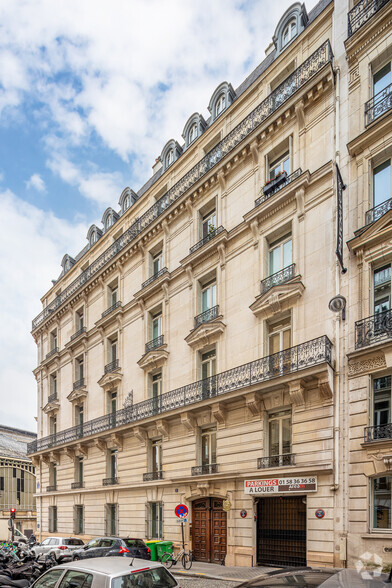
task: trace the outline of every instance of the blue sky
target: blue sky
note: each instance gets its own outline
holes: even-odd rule
[[[0,234],[0,322],[0,390],[1,396],[0,423],[34,430],[37,411],[35,380],[32,371],[36,365],[35,345],[30,334],[31,320],[41,309],[39,300],[60,272],[60,263],[65,252],[74,255],[84,247],[88,228],[93,222],[99,226],[104,210],[109,205],[116,209],[121,192],[127,186],[137,191],[151,175],[153,162],[171,137],[182,143],[181,133],[189,116],[196,111],[208,117],[207,105],[216,86],[225,79],[236,88],[264,57],[279,18],[292,3],[288,0],[197,0],[0,0],[0,215],[3,225]],[[308,11],[317,3],[313,0],[306,3]]]

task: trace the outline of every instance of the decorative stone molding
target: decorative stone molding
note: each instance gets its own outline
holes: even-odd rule
[[[107,450],[107,446],[105,440],[101,439],[95,439],[94,442],[95,447],[97,447],[102,453],[106,453]]]
[[[67,396],[67,400],[68,400],[72,403],[76,403],[83,399],[87,397],[88,393],[86,385],[85,385],[75,390],[74,390]]]
[[[75,455],[80,457],[85,456],[87,457],[88,455],[88,445],[85,443],[78,443],[75,448]]]
[[[143,355],[141,359],[137,363],[143,370],[148,371],[152,369],[156,369],[162,366],[168,358],[169,354],[170,353],[166,350],[168,345],[164,344],[156,349],[154,349]]]
[[[217,423],[221,425],[225,425],[226,423],[226,410],[224,405],[222,402],[218,402],[212,406],[211,411],[212,416],[216,421]]]
[[[279,312],[281,312],[293,306],[296,300],[301,297],[305,289],[305,287],[301,281],[301,276],[297,276],[290,281],[283,284],[275,285],[263,294],[258,296],[253,304],[249,307],[256,316],[260,315],[264,319],[270,318]]]
[[[205,323],[200,324],[197,328],[192,330],[185,340],[192,348],[197,349],[207,346],[216,341],[226,329],[226,325],[222,321],[222,315],[219,315],[217,318]]]
[[[332,398],[333,394],[334,385],[333,384],[333,373],[331,368],[329,368],[326,373],[318,377],[318,386],[322,399],[327,400]]]
[[[156,421],[156,426],[158,434],[162,436],[165,441],[169,440],[169,424],[167,419],[161,418]]]
[[[60,404],[59,399],[57,399],[50,402],[49,402],[44,406],[43,411],[46,414],[50,414],[58,411],[60,406]]]
[[[349,361],[348,366],[348,377],[350,378],[365,374],[374,372],[387,367],[384,355],[380,355],[382,354],[368,358],[354,361],[354,360]]]
[[[50,451],[49,455],[49,459],[51,463],[56,463],[57,465],[60,461],[60,456],[61,452],[59,451]]]
[[[120,366],[117,369],[104,375],[98,380],[98,384],[102,387],[105,392],[110,390],[118,386],[122,382],[123,375],[120,371]]]
[[[297,406],[303,406],[305,403],[305,382],[301,379],[294,381],[288,383],[289,393],[290,398],[293,404]]]
[[[383,456],[384,465],[385,465],[387,471],[391,471],[392,469],[392,454],[388,454]]]
[[[181,422],[184,426],[188,432],[188,434],[194,434],[196,433],[197,425],[195,420],[191,414],[190,412],[183,412],[185,413],[181,413]]]
[[[75,452],[73,448],[67,447],[65,448],[64,449],[64,454],[72,461],[74,460],[75,456]]]
[[[112,433],[108,439],[106,440],[107,448],[110,449],[115,449],[122,450],[123,446],[123,438],[122,434],[118,433]]]
[[[145,446],[147,442],[147,434],[146,430],[142,427],[138,426],[133,429],[133,434],[135,438],[139,440],[141,446]]]
[[[262,406],[261,400],[258,392],[253,392],[245,396],[245,398],[246,406],[252,416],[258,416],[261,414]]]

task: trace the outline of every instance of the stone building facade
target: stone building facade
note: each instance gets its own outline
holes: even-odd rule
[[[217,86],[208,106],[209,118],[195,112],[184,125],[183,144],[169,140],[153,168],[153,177],[137,192],[125,187],[117,210],[106,209],[101,229],[93,225],[87,234],[88,244],[75,258],[65,254],[60,277],[42,299],[43,310],[33,321],[33,335],[38,347],[39,365],[34,371],[38,388],[38,440],[29,447],[41,484],[36,496],[41,535],[78,533],[84,538],[113,534],[180,540],[180,530],[174,511],[178,503],[187,504],[186,540],[198,560],[238,565],[353,565],[365,550],[381,552],[385,544],[372,538],[391,539],[391,523],[376,533],[370,516],[373,492],[388,492],[388,442],[373,438],[363,444],[363,429],[373,425],[373,389],[390,389],[387,327],[370,333],[357,322],[372,314],[374,267],[390,279],[389,204],[369,218],[365,211],[373,207],[370,178],[376,169],[387,170],[391,129],[391,95],[384,88],[392,46],[390,39],[391,3],[361,1],[355,4],[322,0],[308,13],[304,4],[294,3],[281,17],[265,59],[236,90],[226,81]],[[375,112],[373,92],[385,91],[384,110]],[[339,294],[348,302],[343,312],[328,303]],[[364,126],[364,104],[373,98],[373,111]]]

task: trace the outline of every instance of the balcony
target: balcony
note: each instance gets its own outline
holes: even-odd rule
[[[52,492],[57,491],[57,485],[50,485],[46,487],[46,492]]]
[[[199,241],[189,249],[191,255],[193,253],[202,247],[207,243],[213,239],[218,235],[224,231],[224,230],[223,226],[219,226],[219,227],[209,232],[209,234]]]
[[[194,467],[192,467],[191,472],[191,476],[196,476],[212,474],[218,473],[218,464],[205,464],[207,465],[202,465]]]
[[[80,378],[80,379],[74,382],[73,385],[73,391],[78,390],[84,386],[85,384],[85,380],[84,378]]]
[[[168,272],[168,268],[166,267],[163,268],[154,274],[148,279],[144,282],[142,283],[141,288],[142,289],[143,289],[148,286],[160,277]]]
[[[84,488],[84,483],[82,482],[74,482],[72,483],[71,484],[71,489],[79,489]]]
[[[365,128],[378,118],[387,112],[392,109],[392,83],[385,88],[376,94],[375,96],[365,103]]]
[[[392,440],[392,423],[387,423],[389,424],[382,425],[365,427],[364,432],[364,443],[368,443],[380,441],[385,440]]]
[[[48,398],[47,403],[49,404],[57,400],[58,399],[57,394],[57,392],[55,392],[48,396]]]
[[[219,316],[219,305],[217,305],[201,313],[195,317],[194,318],[194,329],[195,329],[200,325],[211,321],[215,319]]]
[[[263,294],[269,290],[274,286],[287,282],[293,278],[295,274],[295,264],[291,264],[291,265],[284,268],[278,272],[275,273],[261,281],[260,290],[261,294]]]
[[[81,335],[81,334],[86,333],[86,327],[82,327],[71,336],[70,341],[73,341]]]
[[[164,337],[165,336],[161,335],[151,340],[145,344],[145,355],[149,352],[162,346],[164,342]]]
[[[57,346],[55,347],[49,351],[46,355],[46,359],[47,359],[51,357],[55,354],[59,352],[59,348]]]
[[[121,301],[117,301],[117,302],[107,309],[102,313],[101,318],[104,318],[110,314],[116,309],[120,307],[122,304],[122,302]]]
[[[348,37],[350,37],[365,24],[385,5],[390,1],[388,0],[360,0],[348,14]]]
[[[139,218],[74,280],[32,321],[32,330],[34,330],[66,301],[72,296],[109,263],[141,233],[153,223],[175,202],[187,192],[222,161],[226,156],[232,152],[295,94],[317,75],[322,69],[333,61],[333,53],[328,39],[312,54],[253,110],[192,168],[177,182],[151,207]]]
[[[385,340],[392,338],[392,310],[387,310],[355,322],[355,348],[360,349]]]
[[[163,471],[161,470],[159,471],[158,471],[146,473],[143,474],[143,481],[146,482],[157,480],[162,480],[163,478]]]
[[[365,215],[365,227],[375,222],[390,210],[392,209],[392,198],[386,200],[377,206],[367,211]]]
[[[104,486],[108,486],[115,485],[119,483],[119,480],[117,476],[115,477],[110,477],[102,480],[103,487]]]
[[[299,168],[291,174],[287,176],[286,172],[270,181],[270,182],[263,187],[263,193],[255,202],[255,207],[261,204],[267,200],[302,174],[302,170],[303,169]]]
[[[119,360],[117,359],[105,365],[104,369],[104,373],[107,374],[112,372],[119,368]]]
[[[92,436],[131,423],[136,423],[142,420],[180,408],[196,404],[211,396],[218,397],[237,390],[242,390],[274,379],[284,375],[293,374],[325,364],[332,365],[332,344],[327,336],[321,336],[288,349],[227,370],[209,378],[184,385],[161,395],[158,406],[155,398],[151,398],[95,419],[83,423],[83,437]],[[57,445],[79,440],[80,436],[80,427],[76,426],[36,440],[28,444],[27,453],[30,455]]]
[[[291,466],[295,465],[294,454],[283,454],[280,455],[265,457],[258,458],[257,463],[257,469],[263,469],[276,467]]]

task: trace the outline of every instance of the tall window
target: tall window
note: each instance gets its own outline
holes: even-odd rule
[[[118,450],[116,449],[111,449],[110,451],[109,449],[108,462],[108,477],[114,480],[118,478]]]
[[[50,506],[49,509],[49,533],[53,533],[58,531],[57,520],[57,506]]]
[[[202,217],[201,228],[201,232],[202,232],[201,236],[203,239],[208,236],[212,234],[212,233],[217,227],[217,220],[216,213],[215,209]]]
[[[50,349],[51,351],[56,349],[58,346],[58,341],[57,328],[50,333]]]
[[[288,317],[278,322],[269,325],[268,343],[269,351],[269,355],[282,351],[291,347],[291,319],[292,318]]]
[[[151,384],[153,403],[154,410],[157,410],[159,406],[161,394],[162,394],[162,372],[160,371],[150,376],[152,377],[151,378]]]
[[[78,484],[83,485],[84,477],[84,461],[83,457],[80,456],[76,458],[75,465],[75,482],[80,483]]]
[[[202,430],[201,435],[201,465],[206,466],[216,464],[216,427],[210,427],[210,428]]]
[[[108,306],[110,307],[115,305],[118,301],[118,286],[117,281],[110,286],[108,288]]]
[[[151,445],[152,471],[154,473],[161,472],[162,468],[162,439],[160,439],[152,441]]]
[[[392,476],[384,476],[372,480],[372,507],[373,514],[372,519],[372,527],[375,529],[386,529],[391,530],[391,510]]]
[[[270,414],[268,420],[268,449],[270,457],[275,456],[283,455],[291,453],[291,409]]]
[[[225,110],[226,106],[226,98],[225,94],[222,93],[219,97],[216,103],[215,113],[216,117],[218,116]]]
[[[125,211],[129,208],[130,204],[130,196],[128,195],[126,195],[123,202],[123,211]]]
[[[385,311],[390,310],[391,306],[391,265],[387,265],[374,270],[374,314],[378,314]]]
[[[83,425],[84,421],[84,404],[82,403],[80,404],[75,405],[75,424],[78,425]]]
[[[174,152],[172,148],[168,153],[167,153],[165,162],[166,164],[166,168],[170,166],[174,161]]]
[[[117,413],[118,403],[118,397],[117,390],[112,390],[108,392],[107,400],[108,402],[108,411],[110,423],[111,428],[116,426]]]
[[[201,287],[201,312],[204,312],[216,306],[217,302],[216,289],[216,281],[217,280],[213,279]]]
[[[117,360],[118,356],[118,343],[117,334],[109,339],[108,340],[108,362],[111,363]]]
[[[74,508],[74,530],[73,532],[78,535],[84,533],[84,506],[82,505],[75,505]]]
[[[50,375],[50,395],[56,397],[57,397],[57,374],[56,372]]]
[[[197,129],[197,123],[194,123],[191,127],[189,131],[188,140],[188,144],[190,144],[196,139],[198,134]]]
[[[78,331],[84,328],[84,307],[82,307],[76,311],[75,316],[75,323],[76,331]]]
[[[211,350],[207,351],[200,354],[201,376],[202,381],[201,386],[202,397],[207,398],[216,395],[216,378],[214,377],[216,374],[216,349]]]
[[[51,463],[49,467],[49,480],[50,486],[57,487],[57,464],[53,463]]]
[[[391,376],[386,376],[379,378],[375,378],[373,381],[373,425],[376,427],[382,427],[391,423]],[[376,429],[373,434],[374,438],[385,437],[383,431],[378,432]]]
[[[282,46],[283,46],[287,45],[290,41],[294,39],[297,34],[297,24],[295,19],[292,19],[287,25],[284,29],[283,31],[282,38]]]
[[[147,535],[149,539],[163,539],[163,502],[150,502],[147,507],[148,511],[148,524]]]
[[[52,435],[56,435],[57,431],[57,416],[55,415],[49,417],[49,434]]]
[[[163,253],[161,249],[160,251],[152,255],[151,256],[151,262],[152,276],[156,275],[162,268],[163,266]]]
[[[290,173],[290,159],[289,152],[286,152],[278,158],[272,162],[269,166],[269,180],[273,179],[279,174],[284,171],[289,175]]]
[[[391,160],[389,159],[384,162],[378,166],[373,169],[373,206],[375,207],[388,200],[391,198]]]
[[[387,63],[373,75],[373,96],[375,96],[381,91],[391,84],[391,63]]]
[[[75,381],[83,380],[84,376],[84,358],[83,356],[79,356],[79,357],[75,359]]]
[[[275,242],[271,243],[269,250],[269,275],[272,275],[291,265],[292,263],[292,238],[291,234],[287,234],[282,238]]]
[[[160,310],[153,314],[152,313],[151,322],[152,334],[152,338],[153,340],[161,336],[162,334],[162,311]]]
[[[110,536],[118,536],[118,504],[105,504],[105,533]]]

